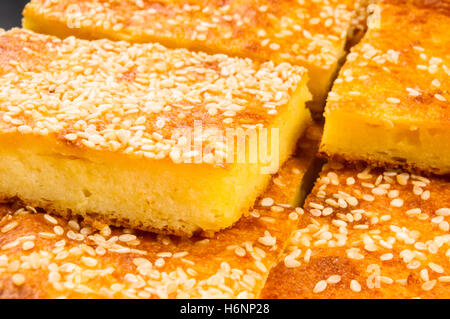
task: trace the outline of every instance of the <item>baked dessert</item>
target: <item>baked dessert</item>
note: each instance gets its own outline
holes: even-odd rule
[[[261,296],[265,298],[358,298],[362,299],[381,298],[450,298],[450,237],[449,233],[450,211],[450,179],[442,177],[425,177],[400,170],[391,170],[330,162],[324,168],[304,206],[304,214],[300,219],[299,227],[293,234],[282,261],[272,270]]]
[[[202,231],[207,235],[233,225],[252,205],[268,184],[270,177],[293,151],[297,140],[310,120],[310,114],[304,104],[310,97],[305,69],[285,63],[276,66],[271,62],[260,63],[245,59],[191,52],[184,49],[168,49],[158,44],[132,44],[107,40],[89,41],[70,37],[64,40],[19,29],[0,33],[0,197],[7,199],[16,197],[27,204],[66,216],[91,216],[110,224],[187,236]]]
[[[298,216],[295,208],[299,203],[301,195],[314,180],[308,181],[305,175],[312,161],[319,142],[305,137],[301,143],[302,149],[281,168],[255,206],[231,228],[214,234],[212,238],[193,237],[183,238],[110,227],[94,221],[68,220],[47,214],[32,207],[1,206],[0,237],[0,298],[196,298],[229,297],[253,298],[259,295],[269,271],[283,250],[290,233],[298,222]]]
[[[322,112],[325,98],[338,67],[338,62],[345,54],[344,48],[349,30],[353,29],[352,21],[357,13],[361,13],[360,6],[368,0],[354,0],[286,1],[247,1],[243,0],[223,1],[155,1],[151,0],[135,1],[93,0],[59,0],[55,1],[33,0],[25,7],[23,26],[37,32],[51,34],[63,37],[70,35],[88,39],[106,38],[136,42],[158,42],[169,47],[180,47],[213,53],[221,53],[260,60],[271,60],[277,63],[284,62],[301,65],[308,68],[310,77],[309,87],[314,97],[313,109]]]
[[[350,161],[365,160],[371,163],[380,163],[419,169],[425,172],[440,174],[450,173],[450,88],[448,79],[450,74],[450,57],[448,51],[448,34],[447,30],[450,25],[450,10],[448,1],[405,1],[387,0],[380,2],[378,9],[372,17],[368,32],[360,43],[352,49],[329,95],[325,113],[326,122],[320,151],[329,156],[340,157]]]

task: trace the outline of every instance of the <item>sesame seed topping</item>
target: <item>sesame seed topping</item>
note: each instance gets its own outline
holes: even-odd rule
[[[396,207],[402,207],[403,205],[403,200],[399,198],[394,198],[396,199],[393,199],[390,203],[391,206]]]
[[[25,283],[25,279],[24,275],[20,274],[15,274],[12,276],[12,280],[13,282],[16,286],[20,286],[23,285]]]
[[[185,114],[208,114],[207,124],[221,129],[225,126],[239,128],[245,125],[270,125],[275,115],[285,108],[306,73],[304,68],[285,63],[257,62],[247,59],[227,57],[223,54],[210,55],[179,49],[168,49],[158,44],[132,44],[105,40],[87,41],[69,37],[63,40],[20,29],[15,29],[0,35],[6,41],[13,41],[19,48],[25,47],[32,51],[20,56],[19,64],[27,67],[12,69],[8,76],[2,76],[0,80],[0,119],[8,132],[18,132],[22,134],[54,135],[63,140],[71,147],[84,148],[100,151],[110,151],[148,159],[159,159],[168,158],[177,163],[186,158],[195,157],[195,151],[183,148],[175,131],[181,128],[194,126],[195,119]],[[216,160],[223,162],[215,153],[220,148],[211,148],[212,154],[205,154],[208,163],[215,164]],[[214,143],[214,137],[204,133],[201,138],[202,146]],[[40,63],[30,63],[41,56],[51,57]],[[9,46],[7,54],[15,55],[14,46]],[[14,80],[14,76],[22,77],[20,86]],[[271,109],[267,111],[262,107],[271,104]],[[275,49],[276,44],[272,42],[271,47]]]
[[[320,293],[324,291],[327,287],[327,282],[324,280],[322,280],[318,282],[315,286],[313,290],[314,293]]]
[[[387,101],[390,103],[397,104],[401,102],[401,100],[397,98],[391,97],[390,97],[386,99],[388,100]]]
[[[274,204],[274,200],[272,198],[268,197],[261,199],[261,206],[265,207],[269,207],[273,205]]]
[[[351,280],[350,285],[350,289],[355,292],[360,292],[361,290],[361,286],[358,281],[354,280]]]

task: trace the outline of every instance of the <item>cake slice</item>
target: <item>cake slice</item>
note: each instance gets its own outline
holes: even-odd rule
[[[296,209],[309,186],[315,179],[308,179],[309,171],[319,141],[304,136],[296,155],[289,159],[274,177],[267,190],[258,200],[255,208],[249,211],[231,228],[217,233],[207,239],[199,237],[183,238],[110,227],[97,222],[89,223],[80,219],[68,220],[47,214],[40,210],[36,213],[33,207],[0,206],[0,287],[0,298],[7,298],[237,298],[257,298],[270,270],[275,264],[298,220]]]
[[[448,44],[450,21],[450,13],[448,2],[406,1],[385,0],[381,2],[369,25],[369,30],[361,42],[352,49],[329,95],[325,113],[326,122],[320,151],[329,156],[340,157],[350,161],[363,160],[373,163],[381,163],[419,169],[427,173],[445,174],[450,173],[450,57],[448,51]]]
[[[330,162],[323,169],[311,193],[307,198],[298,228],[293,234],[281,262],[271,272],[261,296],[265,298],[355,298],[359,299],[424,298],[450,298],[450,237],[449,233],[450,211],[450,179],[441,177],[428,178],[403,171]]]
[[[248,57],[259,60],[271,60],[277,63],[286,62],[307,67],[310,75],[309,87],[314,97],[312,109],[322,111],[325,99],[338,67],[338,62],[345,53],[344,49],[348,34],[353,30],[353,20],[367,0],[283,1],[245,1],[241,0],[225,1],[161,1],[145,0],[141,1],[67,0],[48,1],[42,0],[33,0],[25,7],[23,26],[37,32],[56,35],[63,38],[70,35],[88,39],[108,38],[133,42],[158,42],[169,47],[180,47],[213,53],[223,53],[233,56]]]
[[[252,205],[268,184],[270,177],[293,151],[295,143],[310,120],[310,114],[304,104],[310,97],[307,87],[306,69],[282,63],[276,66],[271,62],[260,63],[245,59],[191,52],[184,49],[168,49],[158,44],[132,44],[107,40],[89,41],[70,37],[64,40],[19,29],[0,33],[0,194],[3,199],[17,198],[28,204],[64,215],[90,216],[111,224],[186,236],[202,231],[207,234],[232,226]]]

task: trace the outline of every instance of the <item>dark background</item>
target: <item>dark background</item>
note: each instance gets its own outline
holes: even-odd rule
[[[13,27],[17,27],[21,26],[22,12],[24,6],[30,0],[0,0],[0,28],[9,29]]]

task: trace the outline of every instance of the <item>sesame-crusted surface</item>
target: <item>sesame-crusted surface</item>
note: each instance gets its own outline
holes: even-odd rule
[[[305,77],[306,70],[283,63],[275,67],[271,62],[263,63],[253,62],[248,59],[230,58],[223,55],[210,55],[190,52],[184,49],[170,50],[156,44],[132,44],[102,40],[94,41],[78,40],[72,37],[63,40],[19,29],[15,29],[0,34],[0,128],[2,133],[13,133],[51,135],[73,147],[90,150],[118,152],[153,159],[171,158],[175,163],[195,154],[191,152],[181,153],[182,141],[174,130],[184,128],[193,128],[197,119],[204,126],[218,129],[250,127],[257,125],[269,127],[285,108],[297,88]],[[209,149],[214,155],[224,145],[212,144]],[[210,136],[202,136],[202,143],[208,145]]]
[[[304,214],[300,218],[298,230],[294,231],[282,260],[272,271],[261,296],[269,298],[450,298],[450,235],[449,231],[450,205],[450,180],[440,177],[427,178],[399,170],[388,170],[371,167],[344,165],[337,161],[326,164],[304,206]]]
[[[61,21],[67,24],[73,23],[74,32],[76,33],[78,20],[81,29],[112,32],[116,38],[139,40],[139,36],[171,38],[202,43],[208,45],[221,47],[225,50],[233,50],[242,55],[258,56],[266,60],[283,61],[299,61],[311,63],[327,69],[336,63],[352,17],[353,10],[356,5],[355,1],[322,0],[318,1],[259,1],[255,2],[241,1],[145,1],[84,0],[76,1],[63,0],[55,1],[35,0],[28,5],[24,12],[25,17],[35,14],[45,16],[49,20]],[[90,33],[91,37],[96,37],[95,33]]]
[[[253,1],[238,0],[226,1],[161,1],[145,0],[141,1],[93,0],[60,0],[56,1],[34,0],[24,9],[24,26],[42,33],[56,34],[61,37],[69,35],[90,39],[104,37],[135,42],[159,42],[172,47],[182,47],[209,52],[218,52],[264,60],[304,65],[311,70],[311,91],[321,102],[324,98],[339,59],[344,55],[344,46],[351,23],[360,5],[360,1],[350,0],[331,0],[309,1],[286,0],[282,1],[265,0]]]
[[[304,175],[311,163],[318,145],[317,139],[306,141],[306,136],[296,156],[287,161],[253,209],[233,227],[215,234],[213,238],[180,238],[109,227],[94,221],[67,220],[40,212],[36,213],[33,207],[1,206],[0,237],[0,297],[5,298],[54,298],[58,297],[75,298],[142,298],[235,297],[250,298],[258,296],[269,270],[274,265],[298,219],[298,192],[304,182]]]
[[[364,160],[373,164],[382,163],[416,169],[429,173],[450,174],[450,83],[449,79],[450,73],[449,33],[446,31],[450,25],[450,6],[448,1],[414,1],[386,0],[381,1],[370,18],[369,29],[359,44],[352,48],[328,97],[325,112],[325,128],[320,150],[329,157],[343,158],[350,161]]]
[[[369,118],[374,122],[407,123],[411,125],[432,126],[450,126],[450,83],[449,79],[450,73],[449,35],[447,30],[450,25],[450,6],[448,1],[400,0],[385,0],[380,2],[370,20],[369,29],[361,42],[352,49],[329,96],[325,112],[326,117],[335,111],[355,112]]]

